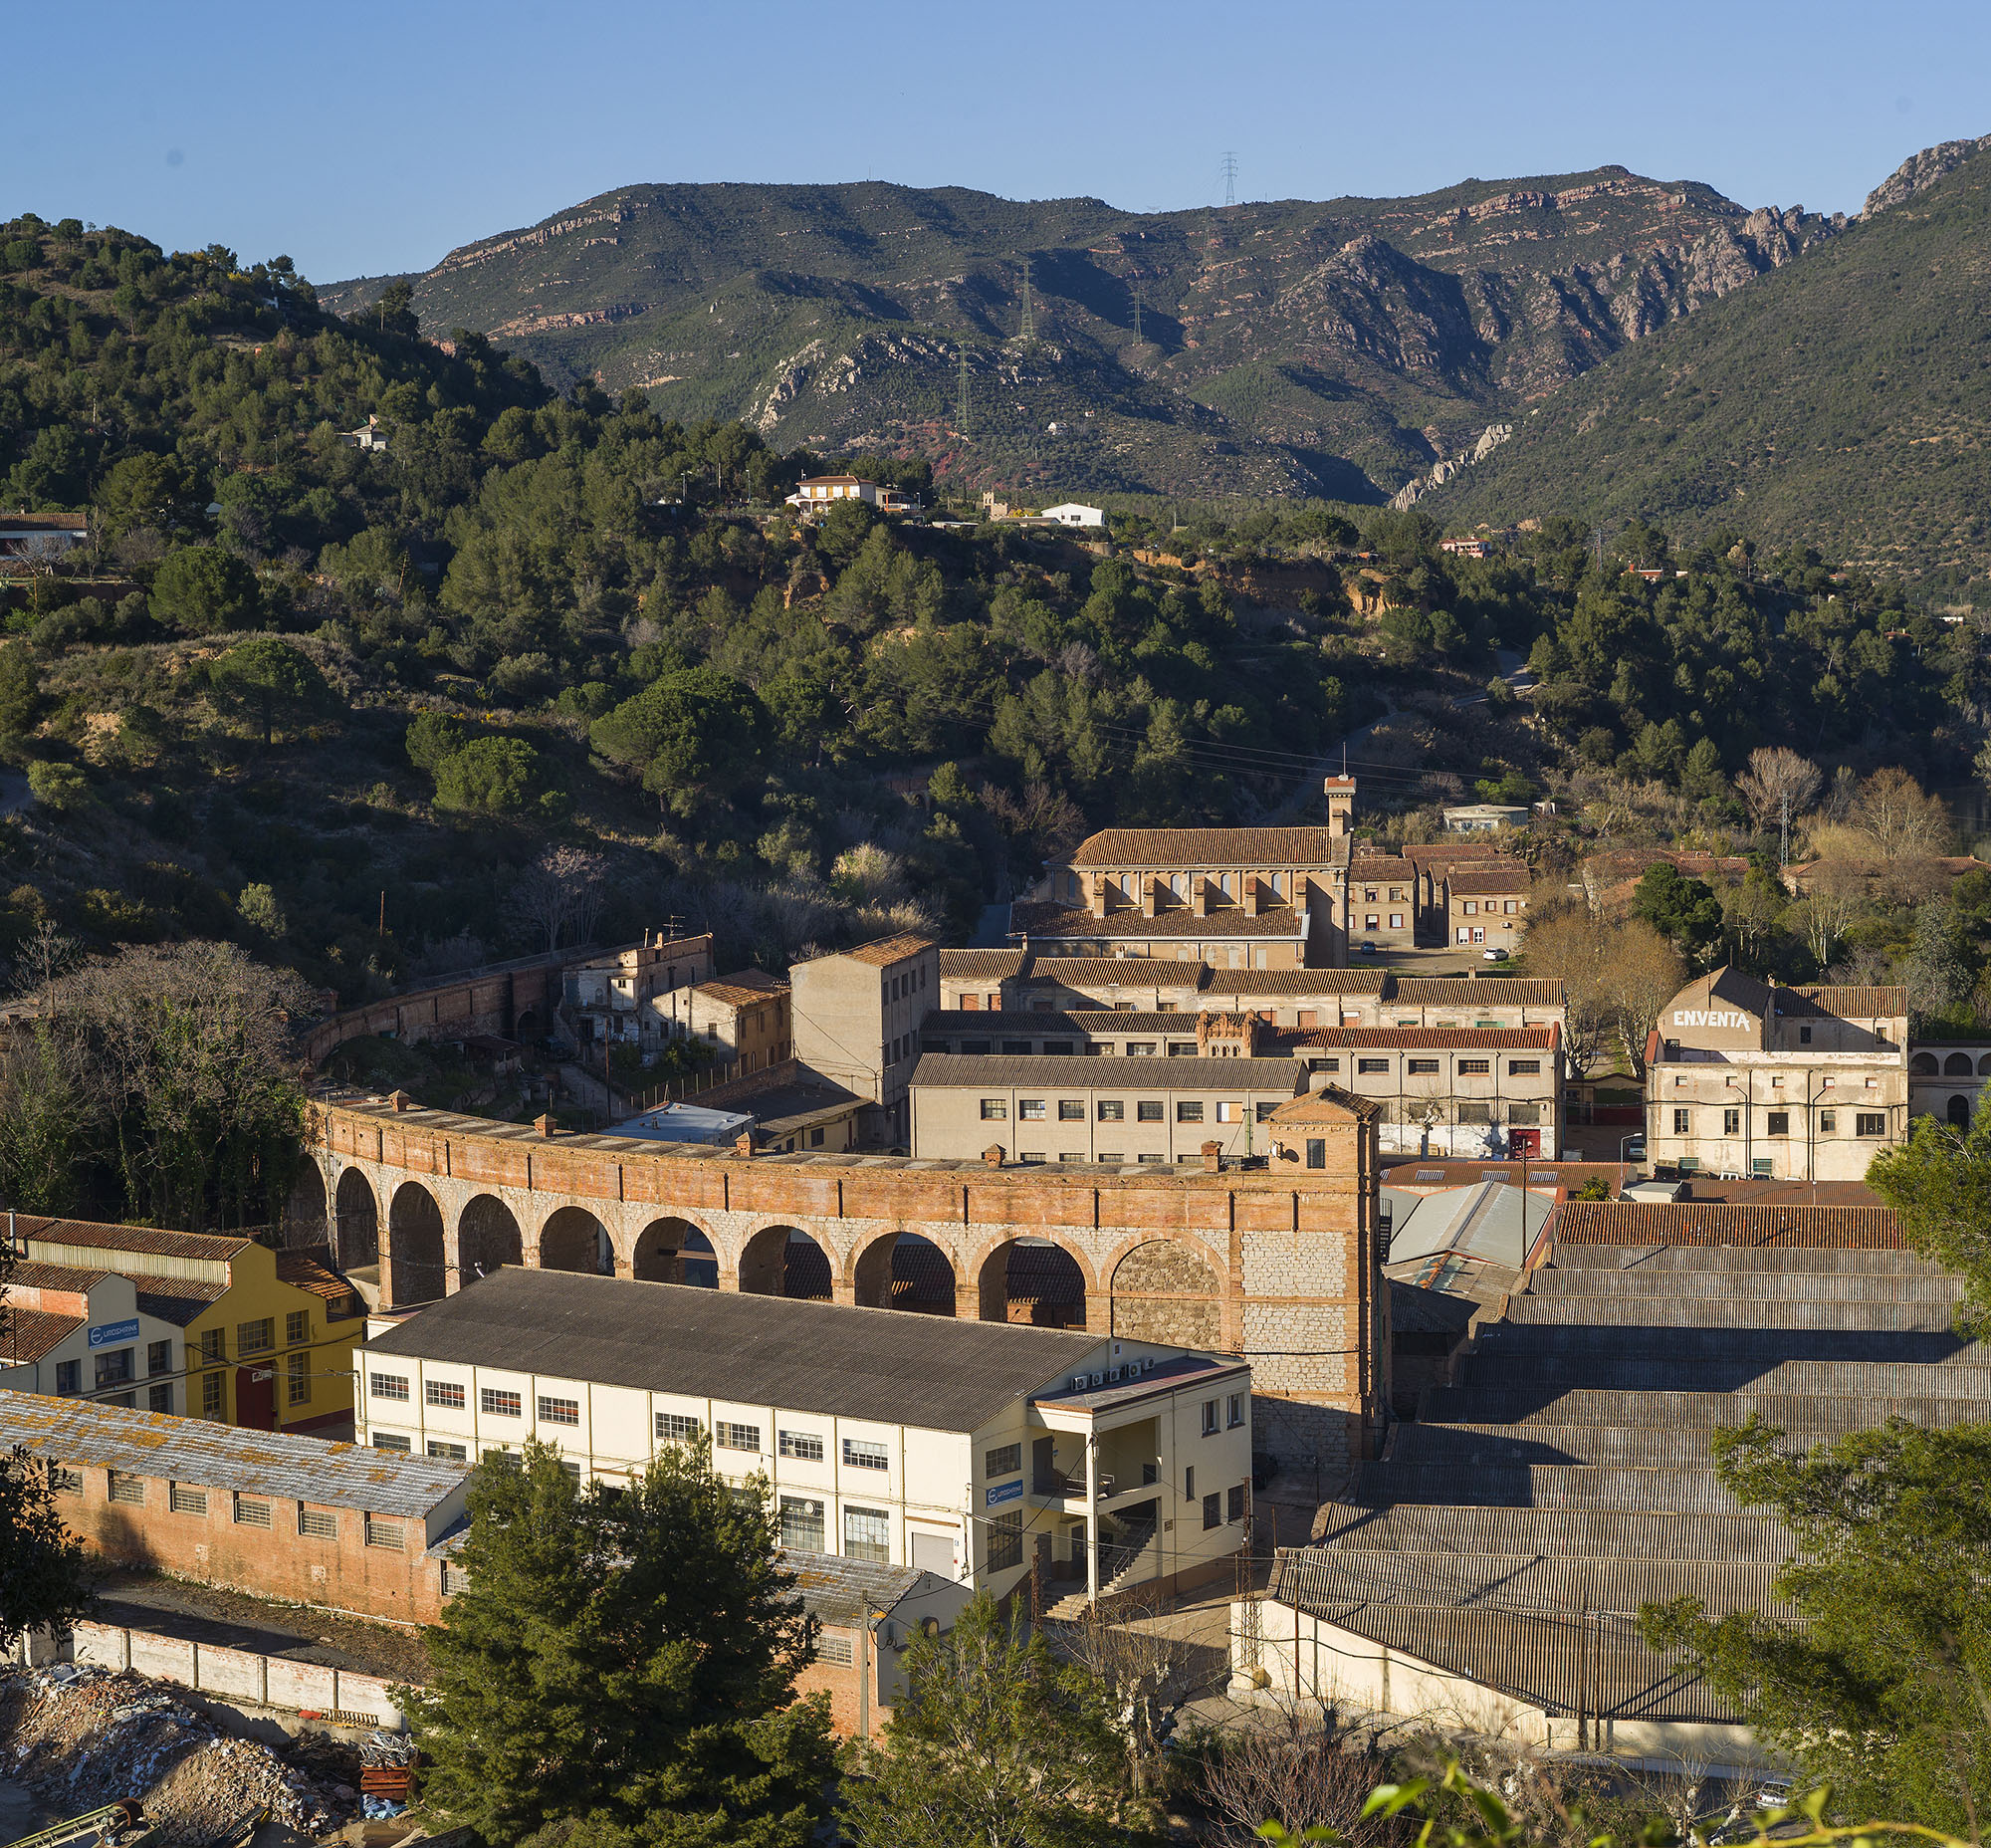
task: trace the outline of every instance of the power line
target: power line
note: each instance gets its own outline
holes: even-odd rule
[[[1237,156],[1233,150],[1227,150],[1222,154],[1220,170],[1224,188],[1224,205],[1229,208],[1235,204],[1235,185],[1238,168]]]

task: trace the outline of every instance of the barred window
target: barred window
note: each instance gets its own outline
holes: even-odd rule
[[[538,1400],[538,1416],[542,1422],[569,1426],[577,1426],[579,1422],[579,1402],[574,1399],[553,1396],[541,1395]]]
[[[679,1414],[659,1412],[655,1416],[655,1435],[658,1442],[683,1443],[697,1436],[702,1430],[701,1421],[694,1417]]]
[[[383,1520],[368,1514],[364,1518],[364,1542],[366,1546],[399,1551],[403,1549],[403,1534],[402,1523],[397,1520]]]
[[[109,1500],[113,1502],[143,1505],[145,1499],[145,1486],[142,1477],[112,1470],[107,1472]]]
[[[1013,1510],[990,1519],[988,1565],[993,1572],[1019,1566],[1022,1562],[1023,1548],[1022,1543],[1021,1510]]]
[[[410,1399],[409,1377],[374,1372],[369,1375],[369,1390],[371,1398],[405,1403]]]
[[[428,1379],[424,1383],[424,1399],[426,1405],[437,1408],[459,1410],[464,1409],[466,1402],[465,1388],[462,1383]]]
[[[244,1496],[238,1493],[234,1496],[233,1518],[235,1523],[269,1530],[272,1525],[271,1502],[263,1499]]]
[[[818,1638],[816,1648],[816,1658],[818,1662],[832,1666],[851,1666],[854,1661],[853,1643],[846,1638],[823,1635]]]
[[[1227,1492],[1226,1519],[1230,1522],[1240,1521],[1244,1518],[1245,1510],[1246,1488],[1242,1484],[1231,1487]]]
[[[299,1514],[299,1532],[305,1536],[335,1540],[337,1536],[337,1517],[334,1512],[301,1506]]]
[[[715,1443],[717,1448],[752,1452],[759,1452],[761,1448],[761,1428],[757,1425],[718,1420],[715,1429]]]
[[[1406,1071],[1412,1075],[1437,1075],[1439,1070],[1439,1060],[1433,1058],[1420,1058],[1415,1057],[1406,1059]]]
[[[1217,1528],[1222,1524],[1221,1495],[1216,1491],[1203,1496],[1202,1502],[1203,1526],[1206,1530]]]
[[[1457,1061],[1457,1069],[1459,1073],[1469,1075],[1490,1074],[1490,1060],[1482,1058],[1462,1058]]]
[[[518,1418],[522,1415],[522,1395],[517,1391],[485,1387],[480,1390],[480,1410],[486,1415]]]
[[[174,1512],[205,1516],[208,1511],[208,1492],[203,1488],[193,1488],[174,1482],[169,1485],[169,1509]]]
[[[881,1441],[844,1438],[841,1445],[843,1463],[847,1467],[878,1471],[889,1470],[889,1451],[887,1445]]]
[[[1535,1075],[1541,1072],[1541,1061],[1537,1059],[1527,1059],[1513,1058],[1508,1060],[1508,1070],[1510,1075]]]
[[[818,1435],[788,1430],[779,1430],[777,1448],[779,1457],[801,1461],[820,1462],[824,1459],[823,1439]]]

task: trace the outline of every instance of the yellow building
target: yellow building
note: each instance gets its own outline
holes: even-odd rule
[[[183,1331],[177,1340],[147,1341],[144,1373],[101,1388],[78,1376],[79,1395],[132,1404],[142,1391],[146,1408],[259,1429],[310,1433],[349,1426],[353,1416],[352,1347],[364,1334],[364,1304],[350,1286],[308,1253],[275,1251],[248,1239],[10,1215],[16,1251],[24,1262],[130,1277],[139,1314]],[[91,1339],[113,1340],[113,1331],[91,1329]]]

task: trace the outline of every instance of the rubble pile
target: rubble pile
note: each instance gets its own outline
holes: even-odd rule
[[[342,1804],[263,1743],[225,1736],[206,1717],[171,1697],[160,1684],[94,1665],[61,1665],[0,1675],[0,1770],[68,1814],[128,1796],[138,1798],[166,1844],[205,1844],[247,1812],[263,1806],[273,1818],[304,1835],[323,1835],[339,1825]]]

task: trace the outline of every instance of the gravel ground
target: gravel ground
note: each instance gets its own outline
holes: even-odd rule
[[[311,1662],[398,1682],[422,1682],[429,1670],[421,1632],[253,1597],[236,1591],[184,1582],[137,1570],[111,1570],[98,1581],[98,1620],[220,1646]]]

